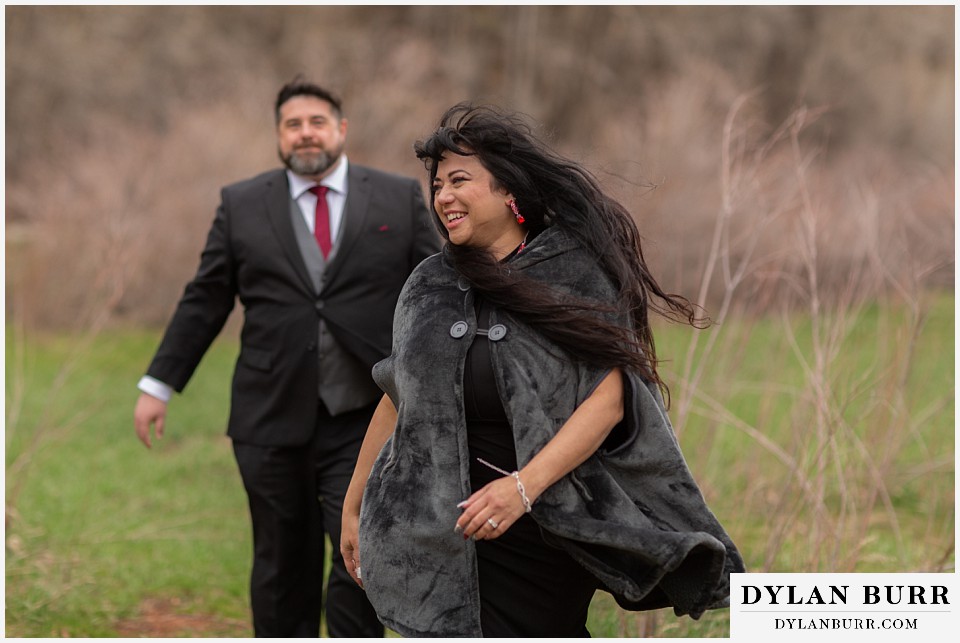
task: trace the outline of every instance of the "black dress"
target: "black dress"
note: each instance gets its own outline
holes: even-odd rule
[[[497,539],[476,541],[481,609],[481,629],[484,637],[590,637],[585,625],[591,599],[597,587],[597,580],[564,551],[545,543],[537,524],[529,514],[525,514]],[[488,338],[479,334],[467,353],[464,378],[464,400],[470,458],[471,487],[475,491],[503,475],[476,461],[480,458],[506,471],[515,471],[517,467],[513,434],[497,389],[491,364]],[[478,294],[475,304],[479,329],[488,329],[489,307]]]

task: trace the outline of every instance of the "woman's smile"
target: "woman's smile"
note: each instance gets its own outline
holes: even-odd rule
[[[447,227],[450,228],[456,227],[467,215],[465,212],[457,210],[445,211],[444,214],[447,220]]]

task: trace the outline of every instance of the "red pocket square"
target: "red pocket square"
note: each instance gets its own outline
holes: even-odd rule
[[[389,226],[387,225],[383,225],[379,227],[379,231],[382,232],[384,232],[388,230],[389,228]]]

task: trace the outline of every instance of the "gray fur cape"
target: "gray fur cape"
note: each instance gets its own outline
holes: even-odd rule
[[[406,637],[481,637],[477,572],[474,544],[452,530],[461,512],[456,505],[471,494],[462,386],[465,355],[477,332],[473,293],[441,253],[424,260],[407,281],[395,311],[393,353],[374,367],[374,378],[398,408],[397,426],[376,460],[364,492],[360,520],[360,553],[365,591],[384,624]],[[699,618],[706,609],[728,605],[729,573],[743,571],[743,562],[735,546],[707,506],[684,461],[658,390],[633,374],[625,372],[625,438],[610,450],[603,448],[547,490],[534,502],[532,514],[548,542],[562,548],[598,578],[598,584],[628,610],[643,610],[672,606],[677,614]],[[514,434],[518,465],[525,465],[554,435],[609,371],[566,360],[561,350],[503,311],[492,311],[490,325],[506,329],[488,336],[497,384]],[[611,303],[617,293],[597,264],[563,231],[553,226],[540,234],[507,265],[559,291]]]

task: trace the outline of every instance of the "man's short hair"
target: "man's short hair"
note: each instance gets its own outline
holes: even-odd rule
[[[299,75],[281,88],[276,99],[275,112],[276,123],[279,124],[280,120],[280,109],[283,104],[292,98],[298,96],[313,96],[329,103],[338,119],[342,117],[342,103],[339,97],[328,90],[313,83],[307,81]]]

